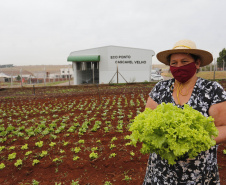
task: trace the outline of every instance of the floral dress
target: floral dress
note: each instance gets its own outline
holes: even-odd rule
[[[155,153],[151,153],[148,161],[146,173],[143,185],[219,185],[220,183],[218,168],[217,163],[217,144],[210,149],[206,151],[201,152],[195,159],[190,159],[185,155],[184,157],[177,160],[175,165],[169,165],[167,161],[163,159]],[[226,101],[226,92],[219,83],[206,80],[199,78],[197,80],[190,98],[187,104],[200,112],[205,116],[209,116],[208,111],[211,105],[225,101]],[[172,89],[171,87],[174,83],[174,79],[158,82],[149,94],[152,99],[159,104],[163,102],[168,103],[172,103],[176,105],[172,95]],[[177,105],[179,107],[183,108],[183,106]]]

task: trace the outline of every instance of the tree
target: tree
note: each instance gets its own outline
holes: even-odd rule
[[[219,51],[219,57],[217,59],[217,66],[219,67],[223,67],[223,61],[225,65],[226,59],[226,50],[224,47],[220,53]]]
[[[16,77],[17,81],[20,81],[21,79],[20,75],[19,75]]]

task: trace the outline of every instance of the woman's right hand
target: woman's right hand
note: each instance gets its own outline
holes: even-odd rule
[[[145,108],[149,108],[153,110],[159,105],[153,100],[153,99],[149,97],[147,101],[146,106]]]

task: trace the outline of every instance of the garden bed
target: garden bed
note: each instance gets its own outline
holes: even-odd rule
[[[44,184],[82,184],[130,184],[134,185],[141,184],[144,178],[148,155],[142,155],[139,150],[141,145],[136,148],[128,144],[129,140],[125,137],[131,133],[127,129],[135,116],[144,110],[148,94],[154,85],[154,83],[147,83],[145,84],[115,85],[96,85],[56,87],[4,89],[0,90],[0,128],[1,132],[0,141],[0,163],[5,165],[0,171],[0,184],[4,185],[13,184],[39,183]],[[221,185],[226,184],[226,155],[223,154],[223,149],[226,149],[226,144],[220,144],[218,151],[218,162],[221,181]]]

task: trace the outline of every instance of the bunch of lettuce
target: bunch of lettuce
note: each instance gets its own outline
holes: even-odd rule
[[[164,159],[168,160],[168,164],[175,164],[175,160],[176,160],[186,155],[190,158],[196,157],[200,152],[205,151],[209,149],[216,144],[216,143],[212,136],[218,136],[218,131],[214,124],[214,119],[211,117],[206,117],[196,110],[189,106],[190,105],[185,104],[183,109],[173,105],[172,103],[162,104],[158,105],[156,109],[152,110],[148,108],[145,109],[145,111],[136,116],[129,130],[133,133],[129,136],[132,145],[136,146],[137,141],[142,143],[141,153],[146,154],[152,152],[154,152],[159,155]]]

